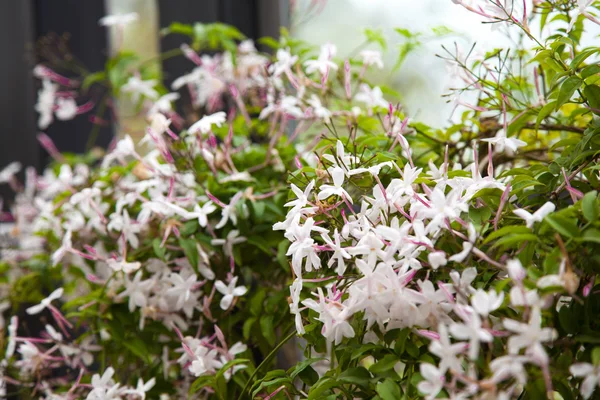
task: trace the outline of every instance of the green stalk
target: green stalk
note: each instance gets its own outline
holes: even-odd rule
[[[294,330],[288,334],[267,356],[255,370],[249,378],[238,398],[238,400],[241,400],[248,389],[251,383],[257,374],[260,369],[272,360],[272,359],[276,354],[279,349],[289,340],[296,335],[296,330]]]

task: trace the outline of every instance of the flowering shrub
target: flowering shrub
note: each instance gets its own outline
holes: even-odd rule
[[[18,193],[13,208],[16,243],[2,253],[3,307],[12,316],[4,332],[3,391],[24,397],[110,399],[165,398],[451,398],[455,399],[592,398],[600,379],[598,260],[595,252],[600,240],[597,163],[599,151],[600,68],[595,60],[600,48],[580,46],[585,23],[598,23],[591,1],[523,3],[455,0],[456,4],[517,35],[518,48],[479,55],[454,50],[444,56],[464,85],[451,96],[464,109],[459,122],[442,131],[411,120],[399,104],[383,97],[392,92],[369,84],[367,71],[383,67],[377,50],[363,50],[357,59],[337,60],[335,45],[325,44],[318,52],[283,33],[281,41],[263,40],[275,50],[274,58],[260,53],[233,28],[222,25],[172,25],[167,32],[189,36],[191,43],[176,50],[189,59],[192,71],[174,81],[172,90],[184,89],[191,102],[184,116],[172,104],[183,96],[164,87],[151,69],[144,69],[132,53],[118,53],[103,70],[80,79],[64,77],[46,65],[35,68],[42,81],[37,107],[40,128],[94,110],[100,114],[107,103],[79,98],[103,85],[115,96],[129,95],[149,121],[139,146],[128,136],[114,143],[105,155],[62,156],[43,133],[39,139],[56,161],[41,177],[29,169],[23,186],[14,178],[21,166],[12,163],[0,173],[0,182],[8,182]],[[101,24],[117,29],[135,20],[134,15],[104,17]],[[385,47],[385,38],[369,29],[366,41]],[[549,34],[537,37],[530,27],[536,22]],[[218,50],[214,56],[197,54],[201,50]]]

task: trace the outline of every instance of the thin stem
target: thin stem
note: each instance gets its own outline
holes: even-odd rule
[[[238,398],[240,400],[244,398],[244,395],[249,388],[253,380],[256,376],[259,370],[271,361],[281,347],[289,340],[296,335],[296,330],[293,330],[272,350],[255,370],[249,378]]]

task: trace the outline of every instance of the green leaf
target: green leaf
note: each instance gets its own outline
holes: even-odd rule
[[[379,360],[368,369],[374,374],[378,374],[389,371],[389,370],[393,369],[396,364],[400,361],[395,354],[387,354],[380,360]]]
[[[577,241],[586,242],[592,242],[600,244],[600,230],[596,229],[598,228],[590,228],[586,229],[581,237],[576,238]]]
[[[537,131],[542,121],[548,116],[549,116],[556,107],[556,101],[551,101],[542,107],[536,119],[535,130]]]
[[[339,375],[338,380],[341,382],[353,384],[360,386],[367,387],[371,378],[371,375],[367,369],[363,367],[356,367],[354,368],[350,368],[344,371]]]
[[[195,272],[198,273],[199,254],[196,245],[196,240],[192,238],[185,238],[181,237],[178,242],[183,249],[183,251]]]
[[[396,382],[389,378],[387,378],[382,382],[378,382],[376,388],[377,393],[382,400],[396,400],[401,398],[402,392],[400,388]]]
[[[583,79],[585,79],[593,75],[600,73],[600,65],[596,64],[592,64],[594,65],[589,65],[582,69],[581,73],[580,74]]]
[[[273,315],[263,315],[260,319],[260,324],[261,330],[263,335],[270,345],[274,345],[276,338],[273,326]]]
[[[597,191],[592,191],[587,193],[582,200],[582,212],[587,221],[591,222],[596,220],[598,218],[597,197]]]
[[[147,347],[144,341],[138,337],[133,338],[128,338],[121,342],[127,348],[134,354],[142,360],[148,364],[150,364],[151,361],[149,357],[150,352]]]
[[[81,86],[84,92],[88,92],[87,91],[92,84],[99,82],[106,80],[107,76],[107,75],[104,71],[100,71],[98,72],[92,73],[86,76]]]
[[[201,389],[207,386],[213,386],[214,384],[214,377],[211,375],[204,375],[199,377],[192,383],[192,384],[189,389],[188,394],[193,394],[197,392]]]
[[[595,347],[592,351],[591,356],[592,364],[597,365],[599,365],[600,363],[600,347]]]
[[[572,238],[579,236],[580,232],[577,225],[574,221],[562,216],[558,215],[547,215],[545,220],[553,229],[562,235],[567,237]]]
[[[571,76],[565,80],[562,84],[560,88],[557,100],[555,107],[555,110],[557,110],[563,105],[569,101],[577,89],[579,89],[583,83],[583,80],[576,76]]]
[[[313,363],[321,361],[325,359],[324,357],[319,357],[321,358],[313,358],[305,360],[299,363],[294,367],[289,370],[288,373],[293,380],[299,373],[300,373],[305,369],[313,364]]]
[[[596,114],[600,114],[600,87],[596,85],[588,85],[584,88],[583,93],[589,105],[593,109],[592,111]]]
[[[571,70],[572,69],[576,69],[588,58],[595,53],[596,53],[600,50],[596,48],[591,48],[593,49],[588,49],[581,52],[574,58],[570,65]]]
[[[382,32],[380,29],[374,29],[366,28],[364,31],[366,38],[369,43],[378,43],[384,51],[387,47],[387,44]]]

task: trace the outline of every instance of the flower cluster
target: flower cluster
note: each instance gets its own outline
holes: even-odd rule
[[[540,46],[534,58],[525,51],[487,54],[473,60],[459,51],[446,57],[466,87],[451,94],[463,111],[461,122],[439,131],[411,119],[388,88],[375,86],[368,79],[372,70],[383,68],[382,54],[370,46],[354,59],[338,60],[336,46],[328,42],[316,51],[283,33],[280,41],[264,40],[275,49],[273,57],[258,52],[237,30],[220,24],[173,25],[165,31],[188,35],[192,43],[176,49],[195,66],[168,89],[129,52],[118,52],[104,70],[86,77],[66,77],[41,64],[34,72],[42,81],[37,106],[42,130],[56,118],[66,120],[93,109],[98,100],[83,102],[79,92],[102,84],[115,96],[129,95],[147,121],[140,144],[127,135],[113,142],[104,154],[63,155],[44,133],[38,139],[55,161],[42,175],[27,167],[23,184],[17,178],[22,166],[13,162],[0,172],[0,180],[18,192],[9,212],[0,214],[0,220],[14,220],[13,230],[2,235],[0,271],[0,308],[11,320],[0,318],[5,354],[0,363],[1,395],[27,392],[30,398],[66,399],[225,398],[423,398],[483,399],[592,397],[600,380],[600,335],[598,291],[600,216],[598,165],[600,92],[598,64],[586,61],[598,51],[579,47],[583,22],[594,19],[593,4],[579,4],[579,15],[554,18],[565,37],[536,40],[529,28],[535,15],[561,13],[575,8],[536,1],[533,10],[512,8],[495,0],[484,6],[477,2],[453,1],[487,20],[515,27]],[[137,20],[134,14],[106,16],[100,24],[120,28]],[[366,42],[386,47],[383,35],[368,29]],[[184,113],[177,104],[185,87],[193,104]],[[459,98],[467,91],[478,92],[473,104]],[[208,56],[197,50],[224,50]],[[104,117],[97,113],[90,121],[99,124]]]

